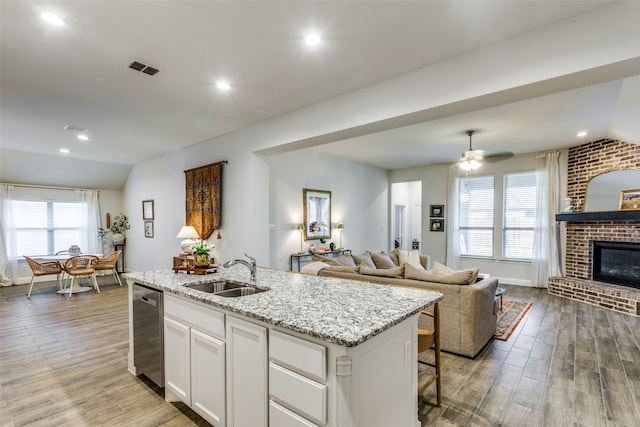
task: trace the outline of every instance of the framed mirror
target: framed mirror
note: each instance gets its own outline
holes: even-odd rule
[[[331,191],[308,189],[304,188],[303,193],[304,233],[305,240],[322,239],[331,239]]]
[[[615,211],[621,209],[621,195],[623,191],[640,188],[640,170],[630,169],[620,169],[599,174],[591,178],[587,184],[586,193],[586,197],[585,212],[604,211]]]

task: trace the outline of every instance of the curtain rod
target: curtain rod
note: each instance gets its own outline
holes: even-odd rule
[[[11,185],[16,187],[33,188],[51,189],[54,190],[89,190],[96,191],[100,192],[100,190],[92,189],[79,188],[67,187],[49,186],[39,185],[21,184],[9,183],[3,183],[1,184]]]

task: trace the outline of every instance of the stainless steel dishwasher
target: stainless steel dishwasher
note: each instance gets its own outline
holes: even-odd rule
[[[138,375],[143,374],[160,387],[164,387],[164,358],[163,335],[163,292],[137,283],[133,286],[133,318],[134,362]]]

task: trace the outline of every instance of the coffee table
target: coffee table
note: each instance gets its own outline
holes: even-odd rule
[[[498,287],[499,288],[496,288],[495,296],[500,298],[500,310],[502,310],[503,298],[503,294],[507,291],[505,290],[507,289]]]

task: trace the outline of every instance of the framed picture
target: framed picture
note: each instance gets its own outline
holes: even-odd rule
[[[145,221],[144,224],[144,233],[146,238],[153,238],[154,236],[154,222],[152,221]]]
[[[430,219],[430,231],[441,232],[445,231],[444,230],[444,219]]]
[[[154,220],[154,200],[146,200],[142,201],[142,208],[143,220]]]
[[[640,210],[640,189],[635,189],[633,190],[625,190],[621,191],[619,201],[619,210]]]
[[[444,205],[430,205],[430,217],[439,218],[444,218]]]
[[[305,240],[322,239],[331,239],[331,191],[308,189],[303,187],[303,214],[305,223],[304,236]]]

